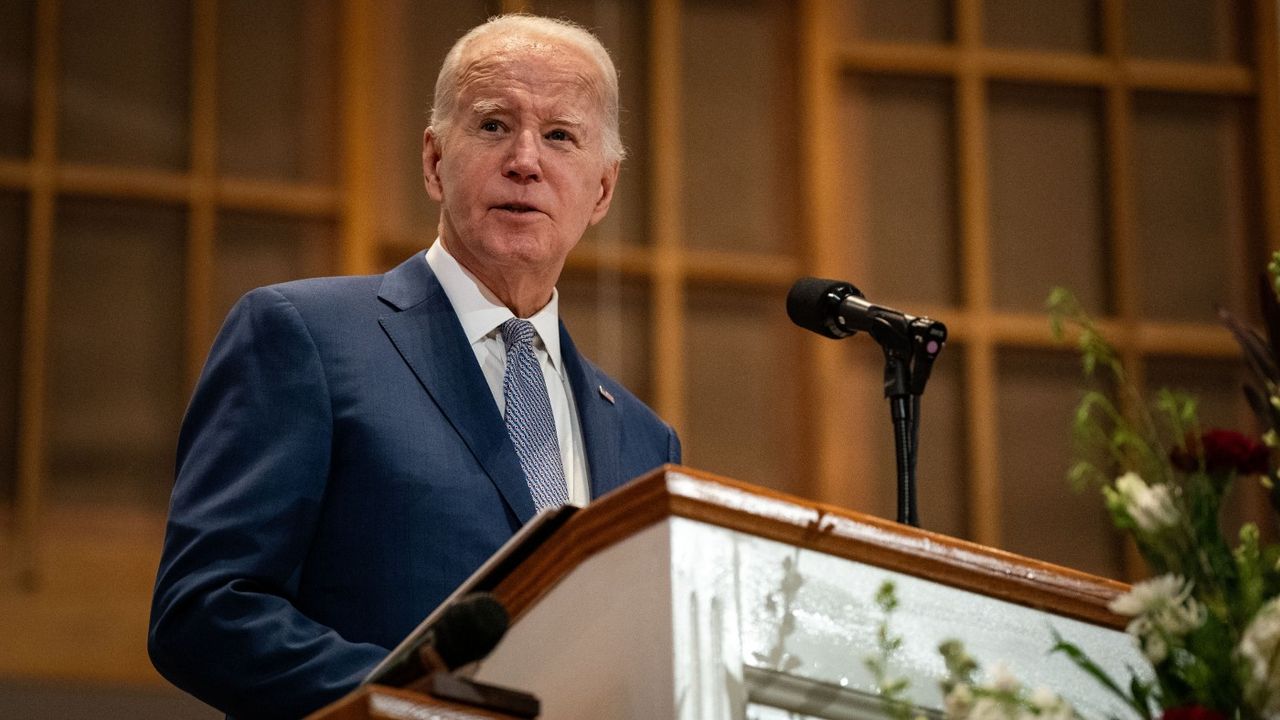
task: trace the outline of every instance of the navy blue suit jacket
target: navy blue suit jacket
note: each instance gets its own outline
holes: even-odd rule
[[[420,253],[383,276],[324,278],[286,283],[249,292],[231,311],[213,347],[181,427],[176,480],[152,608],[149,648],[155,666],[173,683],[236,717],[298,717],[345,694],[428,613],[534,514],[533,500],[496,404],[443,289]],[[562,324],[562,353],[581,423],[593,498],[665,462],[679,462],[681,449],[675,433],[630,393],[578,354]]]

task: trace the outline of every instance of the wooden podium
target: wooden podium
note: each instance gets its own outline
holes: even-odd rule
[[[877,717],[880,713],[872,678],[863,661],[876,653],[876,630],[881,618],[873,598],[885,579],[895,581],[900,604],[891,624],[905,642],[895,657],[895,674],[913,677],[911,700],[926,710],[940,710],[944,666],[935,648],[946,638],[959,638],[988,669],[1001,661],[1030,687],[1051,686],[1087,716],[1125,715],[1112,697],[1060,655],[1048,656],[1053,629],[1081,647],[1118,678],[1145,663],[1107,604],[1125,585],[985,547],[681,467],[668,465],[606,496],[574,515],[532,554],[497,582],[493,592],[512,615],[512,626],[494,652],[477,667],[475,680],[530,691],[542,700],[542,717],[563,720],[595,718],[702,720]]]

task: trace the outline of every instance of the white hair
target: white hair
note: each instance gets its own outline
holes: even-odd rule
[[[470,30],[454,44],[445,58],[436,82],[430,125],[438,143],[442,144],[456,113],[460,79],[466,68],[463,63],[467,50],[475,43],[486,38],[508,36],[532,36],[557,41],[584,52],[597,65],[600,97],[604,116],[603,143],[605,156],[610,161],[620,161],[626,156],[619,129],[619,96],[618,73],[608,52],[596,36],[583,27],[567,20],[550,18],[521,13],[515,13],[496,16]]]

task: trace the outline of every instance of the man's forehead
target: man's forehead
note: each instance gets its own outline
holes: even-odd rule
[[[476,42],[473,48],[482,53],[487,47],[488,53],[523,53],[545,54],[577,49],[563,41],[549,37],[520,33],[507,33],[487,37]]]
[[[459,82],[464,90],[469,86],[493,84],[502,85],[539,82],[565,85],[563,91],[570,91],[575,85],[596,95],[601,84],[598,67],[583,50],[559,40],[517,35],[482,39],[467,49]]]
[[[545,55],[540,52],[530,56],[522,50],[514,53],[501,52],[477,57],[465,67],[460,77],[459,94],[462,110],[480,114],[502,110],[513,110],[517,104],[532,103],[540,113],[583,121],[583,116],[601,109],[602,97],[599,85],[593,81],[590,64],[571,57]]]

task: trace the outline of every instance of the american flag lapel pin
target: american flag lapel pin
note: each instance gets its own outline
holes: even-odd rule
[[[605,399],[611,404],[615,404],[615,399],[613,395],[601,385],[598,388],[600,395]]]

